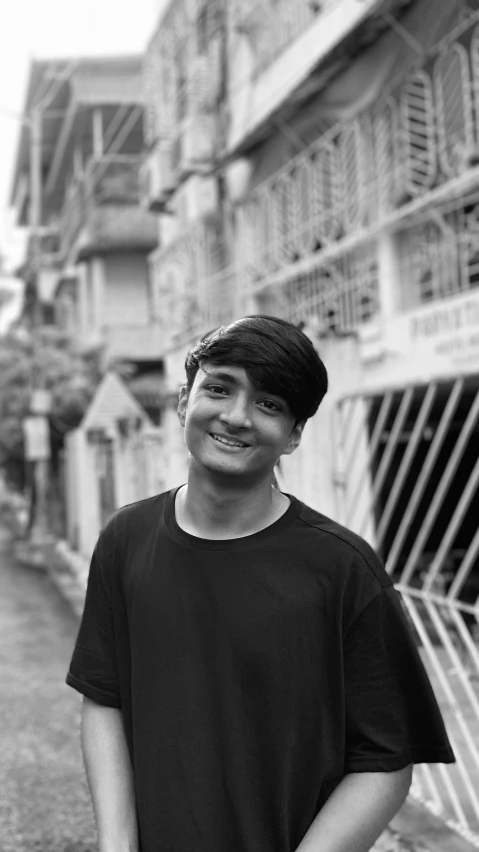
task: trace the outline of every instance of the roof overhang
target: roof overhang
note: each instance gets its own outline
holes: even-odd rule
[[[226,164],[248,154],[273,133],[277,133],[278,125],[288,124],[308,102],[323,91],[331,81],[345,69],[351,61],[367,48],[385,31],[390,27],[391,15],[396,20],[400,19],[417,0],[379,0],[372,8],[368,16],[343,39],[325,55],[320,56],[304,69],[303,75],[286,98],[283,97],[276,107],[244,133],[238,141],[230,144],[221,159],[221,164]],[[271,67],[270,74],[275,70]]]
[[[24,104],[22,121],[17,149],[10,195],[10,202],[17,212],[17,224],[27,226],[28,188],[28,176],[30,167],[31,145],[30,117],[34,108],[40,108],[42,116],[41,162],[43,174],[47,180],[45,189],[51,198],[54,194],[56,182],[63,166],[65,155],[73,134],[82,131],[81,125],[88,109],[103,105],[138,104],[142,99],[141,82],[142,58],[136,55],[126,56],[35,60],[31,64]]]

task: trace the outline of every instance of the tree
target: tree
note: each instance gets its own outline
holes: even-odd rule
[[[83,356],[75,350],[68,337],[53,327],[45,327],[33,334],[25,329],[13,330],[0,339],[0,467],[4,468],[8,477],[22,484],[24,477],[23,419],[28,415],[32,388],[42,386],[52,392],[52,410],[50,416],[53,460],[63,444],[63,436],[79,424],[92,398],[100,379],[96,356]]]

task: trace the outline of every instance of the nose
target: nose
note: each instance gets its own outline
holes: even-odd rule
[[[221,421],[232,428],[238,429],[251,427],[251,418],[249,402],[244,394],[233,394],[228,401],[228,403],[223,409],[220,415]]]

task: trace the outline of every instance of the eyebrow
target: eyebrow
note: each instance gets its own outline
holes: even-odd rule
[[[217,369],[213,369],[206,371],[204,376],[201,381],[203,383],[208,380],[215,379],[237,385],[240,383],[236,376],[226,370]],[[275,398],[287,404],[285,398],[279,393],[272,391],[265,387],[255,387],[256,391]]]
[[[202,383],[203,382],[209,379],[216,379],[222,381],[226,381],[234,384],[238,384],[238,380],[233,374],[226,371],[212,369],[212,370],[205,371],[205,375],[202,379]]]

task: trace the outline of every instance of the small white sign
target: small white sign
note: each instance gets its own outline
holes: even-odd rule
[[[50,456],[50,447],[49,424],[47,418],[40,416],[31,416],[25,418],[23,422],[25,457],[27,461],[36,461],[48,459]]]
[[[33,415],[44,415],[49,413],[51,409],[51,392],[43,389],[35,389],[32,393],[30,404],[30,409]]]

